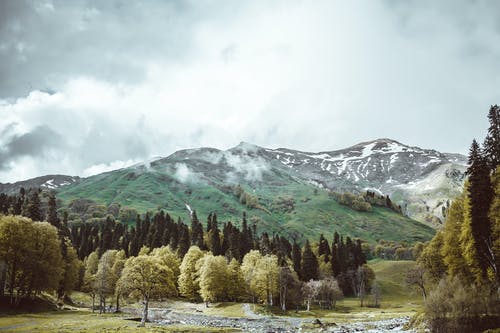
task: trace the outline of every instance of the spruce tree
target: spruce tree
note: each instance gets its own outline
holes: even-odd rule
[[[213,216],[211,213],[211,225],[210,229],[208,233],[210,245],[210,250],[214,256],[217,256],[222,254],[220,237],[216,214],[214,212]]]
[[[192,245],[199,246],[197,247],[203,248],[203,229],[202,225],[199,221],[195,210],[192,214],[191,217],[191,233],[192,231],[191,237]]]
[[[42,215],[40,206],[41,204],[39,194],[39,189],[32,189],[31,193],[27,202],[26,209],[26,216],[30,218],[34,221],[42,221]]]
[[[319,275],[319,267],[316,255],[312,251],[310,244],[308,240],[306,240],[302,256],[302,272],[301,277],[303,281],[317,280]]]
[[[330,249],[328,242],[323,235],[324,234],[321,234],[318,246],[318,255],[322,256],[323,254],[324,258],[324,261],[325,263],[329,261],[331,252]]]
[[[470,228],[474,243],[478,259],[478,264],[484,277],[486,277],[487,269],[491,262],[490,253],[487,245],[490,241],[491,229],[490,221],[488,217],[488,212],[493,198],[493,194],[488,165],[476,140],[473,140],[470,151],[469,158],[469,167],[467,171],[469,178],[468,196],[470,205]]]
[[[302,272],[301,266],[302,256],[300,246],[294,241],[293,245],[292,246],[292,256],[293,268],[299,277],[301,276]]]
[[[187,226],[183,224],[180,227],[179,237],[178,254],[180,258],[183,258],[184,256],[187,252],[189,250],[191,241],[190,240],[189,230]]]
[[[54,193],[50,193],[48,201],[47,212],[46,217],[46,221],[57,228],[58,229],[60,229],[60,222],[57,214],[57,210],[55,194]]]
[[[488,118],[490,125],[488,129],[487,135],[484,142],[484,154],[491,172],[495,171],[495,170],[500,164],[500,108],[497,104],[493,106],[491,106],[488,114]]]

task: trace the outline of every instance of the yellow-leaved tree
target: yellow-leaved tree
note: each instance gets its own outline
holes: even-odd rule
[[[181,295],[188,298],[188,299],[195,300],[199,297],[199,282],[197,276],[196,263],[203,257],[203,253],[198,246],[191,246],[188,251],[184,257],[180,266],[180,273],[178,281],[179,289]]]
[[[140,255],[136,257],[131,257],[126,261],[121,277],[118,282],[119,290],[124,294],[133,297],[142,298],[143,304],[143,312],[140,326],[144,326],[148,318],[149,300],[171,296],[176,294],[175,280],[173,271],[170,267],[166,266],[162,260],[156,256],[146,255]]]
[[[219,301],[225,299],[227,295],[228,277],[228,269],[225,257],[221,256],[215,256],[210,253],[208,253],[199,261],[201,264],[198,271],[198,278],[200,289],[200,294],[207,307],[208,307],[209,302]]]
[[[0,262],[4,263],[6,271],[5,287],[10,294],[11,304],[17,303],[24,297],[33,297],[44,290],[56,291],[64,271],[61,249],[61,245],[56,228],[46,222],[34,222],[27,218],[16,216],[0,216]]]

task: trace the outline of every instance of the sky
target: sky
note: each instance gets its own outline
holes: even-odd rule
[[[488,125],[486,115],[490,105],[500,103],[500,1],[297,1],[210,1],[206,0],[178,1],[50,1],[0,0],[0,182],[12,182],[47,174],[64,174],[86,176],[126,166],[158,156],[167,156],[176,150],[204,146],[226,149],[244,141],[271,148],[283,147],[307,151],[330,151],[377,138],[391,138],[406,144],[448,152],[466,153],[473,138],[483,139]]]

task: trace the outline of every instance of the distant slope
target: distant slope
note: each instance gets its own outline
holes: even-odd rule
[[[382,299],[385,301],[396,301],[413,299],[417,301],[423,300],[419,294],[408,287],[406,283],[406,272],[411,268],[415,267],[416,263],[415,261],[389,261],[377,259],[368,263],[369,265],[374,271],[376,275],[376,279],[381,289],[382,295]]]
[[[22,187],[26,189],[31,188],[39,188],[50,190],[54,190],[61,187],[79,182],[81,178],[76,176],[58,175],[46,175],[44,176],[38,177],[23,181],[12,183],[0,183],[0,193],[13,194],[17,194]]]
[[[255,222],[260,231],[277,232],[294,237],[318,237],[321,232],[331,238],[334,231],[374,242],[380,239],[416,241],[430,239],[434,233],[431,228],[388,209],[375,207],[372,213],[362,213],[340,205],[328,196],[327,191],[322,190],[279,161],[267,158],[262,148],[246,144],[242,144],[232,149],[225,151],[207,148],[179,151],[166,158],[98,175],[84,179],[78,183],[59,189],[58,196],[67,205],[73,200],[81,198],[90,199],[107,206],[115,202],[124,207],[132,207],[140,211],[163,209],[176,217],[188,219],[186,204],[196,210],[202,222],[211,211],[218,213],[219,221],[231,221],[239,225],[244,211],[248,212],[250,222]],[[257,207],[249,207],[235,192],[236,185],[241,185],[247,196],[256,198]]]

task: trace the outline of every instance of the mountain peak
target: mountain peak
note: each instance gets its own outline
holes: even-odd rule
[[[263,148],[254,144],[248,142],[242,141],[238,144],[238,145],[232,148],[228,149],[229,151],[233,151],[237,150],[245,152],[256,152],[261,149],[263,149]]]

